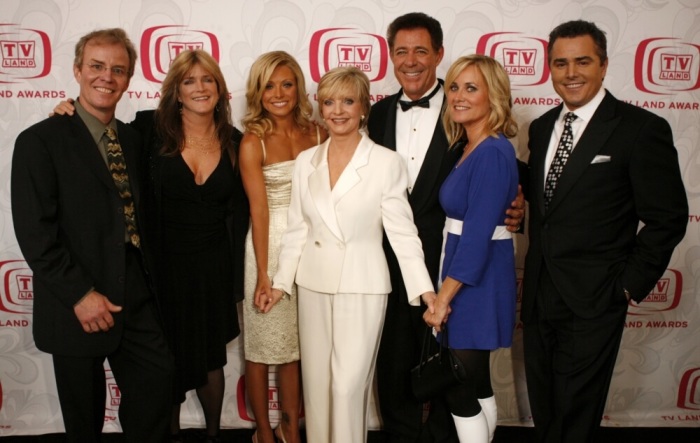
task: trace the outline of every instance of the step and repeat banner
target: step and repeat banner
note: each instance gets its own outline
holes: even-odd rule
[[[514,141],[520,159],[527,160],[527,130],[530,121],[561,102],[551,86],[546,60],[548,32],[561,22],[580,18],[596,22],[607,34],[610,61],[604,86],[619,98],[662,115],[671,123],[690,206],[687,235],[672,257],[669,267],[642,305],[629,308],[624,335],[603,421],[604,426],[700,427],[700,305],[698,301],[700,278],[700,4],[697,0],[532,0],[528,1],[394,0],[39,0],[0,0],[0,349],[0,435],[40,434],[64,431],[50,356],[36,350],[32,337],[32,275],[22,257],[14,235],[10,207],[10,168],[15,138],[21,130],[45,118],[59,101],[76,97],[78,89],[72,70],[74,45],[81,36],[97,28],[124,27],[140,52],[135,75],[118,108],[117,117],[129,122],[137,110],[156,108],[160,87],[172,59],[185,48],[203,48],[219,61],[228,84],[237,127],[244,112],[244,85],[253,60],[269,50],[285,50],[297,58],[304,72],[310,97],[314,101],[317,83],[325,71],[340,65],[356,65],[372,79],[372,101],[398,91],[385,38],[387,25],[399,15],[419,10],[439,19],[444,31],[445,56],[437,72],[442,78],[453,60],[462,55],[480,53],[495,57],[507,68],[512,83],[514,107],[521,134]],[[532,425],[526,391],[521,340],[522,330],[518,323],[513,348],[492,353],[492,374],[501,425]],[[224,428],[251,428],[254,422],[244,392],[242,342],[240,337],[229,345],[229,362],[225,369],[227,384],[222,423]],[[108,389],[104,429],[118,432],[119,389],[108,367],[104,368]],[[203,416],[196,398],[189,396],[182,410],[182,427],[203,427]],[[270,413],[274,425],[280,418],[275,368],[270,372]],[[520,234],[516,240],[518,264],[521,268],[528,240]],[[381,428],[381,419],[372,407],[371,428]]]

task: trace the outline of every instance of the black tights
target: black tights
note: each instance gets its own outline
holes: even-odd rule
[[[219,431],[225,385],[225,380],[223,367],[215,370],[208,372],[208,383],[196,390],[197,395],[203,409],[207,431],[207,435],[213,437],[219,435]]]
[[[464,417],[469,417],[477,415],[482,409],[477,399],[491,397],[493,393],[490,376],[490,350],[453,349],[452,351],[462,363],[466,371],[467,379],[466,383],[461,384],[454,388],[451,388],[445,395],[446,402],[451,413],[457,416]]]
[[[196,389],[196,393],[203,410],[206,426],[206,432],[208,437],[215,437],[219,435],[220,424],[225,384],[225,380],[223,368],[219,368],[208,372],[208,377],[207,384]],[[180,404],[176,404],[173,410],[171,428],[171,432],[175,433],[179,431]]]

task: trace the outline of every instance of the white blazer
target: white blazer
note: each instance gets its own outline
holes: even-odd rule
[[[407,198],[407,174],[401,158],[395,152],[376,144],[364,134],[352,158],[331,190],[327,158],[330,138],[322,144],[304,151],[297,157],[293,177],[287,228],[282,238],[278,269],[273,279],[273,287],[290,294],[294,282],[305,288],[322,293],[388,294],[391,290],[389,272],[382,245],[384,230],[399,261],[410,304],[419,305],[419,298],[422,293],[434,290],[424,263],[424,256]]]

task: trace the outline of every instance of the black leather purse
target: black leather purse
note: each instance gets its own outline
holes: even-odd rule
[[[442,394],[451,387],[466,381],[466,372],[461,362],[449,348],[446,323],[442,326],[441,343],[437,344],[432,337],[432,327],[427,327],[423,343],[420,363],[411,370],[411,380],[413,393],[418,400],[427,401]],[[434,350],[436,343],[438,347],[437,351]]]

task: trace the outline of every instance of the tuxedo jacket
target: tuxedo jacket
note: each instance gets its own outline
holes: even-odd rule
[[[448,141],[443,128],[441,119],[437,120],[430,144],[412,191],[408,198],[413,214],[414,222],[418,231],[425,257],[425,262],[432,282],[437,283],[443,238],[442,233],[445,221],[445,214],[439,202],[439,193],[440,187],[462,153],[461,149],[449,149]],[[402,94],[400,90],[398,93],[385,98],[372,106],[367,127],[370,138],[375,142],[392,150],[396,151],[396,117],[398,102]],[[399,275],[398,263],[389,243],[385,241],[386,256],[393,275]],[[445,105],[443,97],[443,110]]]
[[[70,116],[54,116],[32,126],[21,133],[16,140],[11,173],[11,197],[14,228],[20,249],[33,273],[34,304],[33,309],[33,333],[37,348],[48,353],[89,357],[109,354],[118,347],[123,328],[123,313],[114,313],[115,325],[108,331],[95,334],[85,333],[72,308],[92,288],[109,298],[112,303],[123,306],[125,302],[126,254],[123,202],[105,163],[87,127],[77,114]],[[139,226],[145,223],[141,206],[140,167],[138,152],[141,148],[140,135],[118,120],[118,136],[126,163]],[[148,241],[140,228],[142,246]]]
[[[665,120],[650,112],[617,100],[608,91],[582,134],[567,162],[547,211],[544,206],[545,158],[555,122],[562,110],[562,104],[532,122],[529,129],[530,205],[530,241],[526,258],[521,318],[526,322],[531,318],[541,269],[545,266],[556,288],[569,308],[578,316],[588,318],[597,316],[613,304],[624,300],[624,289],[629,291],[633,300],[639,302],[644,299],[665,270],[675,246],[684,236],[688,218],[688,206],[670,126]]]
[[[364,134],[351,159],[331,190],[327,158],[330,138],[322,144],[301,153],[296,160],[292,182],[292,189],[287,228],[282,238],[278,270],[273,280],[274,287],[290,293],[294,280],[300,286],[322,293],[388,294],[391,290],[388,268],[382,245],[383,230],[385,230],[398,260],[409,299],[413,304],[418,304],[422,293],[433,290],[433,286],[426,270],[421,246],[406,197],[407,175],[401,157],[372,141]]]

